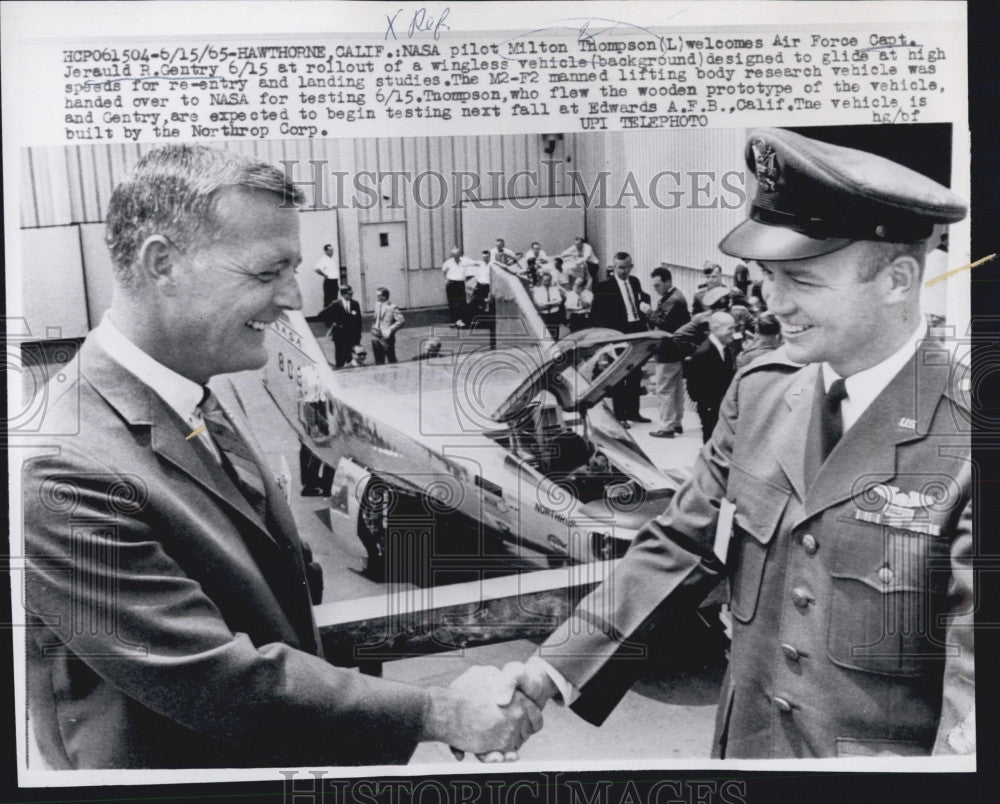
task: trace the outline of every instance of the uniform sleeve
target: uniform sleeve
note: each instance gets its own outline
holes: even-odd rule
[[[934,754],[973,754],[976,748],[974,664],[974,612],[972,511],[970,499],[962,514],[950,552],[951,576],[949,587],[950,610],[946,632],[946,643],[951,650],[945,664],[942,695],[942,710],[934,750]]]
[[[128,495],[128,479],[76,459],[59,458],[31,461],[25,468],[25,530],[29,569],[26,581],[26,608],[43,626],[31,631],[38,660],[67,656],[88,666],[97,676],[143,706],[184,727],[246,749],[249,755],[273,755],[288,763],[329,764],[375,764],[407,762],[419,740],[427,698],[424,689],[372,678],[331,666],[318,657],[279,643],[255,646],[247,634],[233,632],[212,600],[166,551],[158,531],[166,527]]]
[[[651,646],[671,645],[670,628],[674,613],[690,611],[717,585],[725,568],[713,552],[720,502],[725,494],[738,409],[738,383],[733,383],[723,403],[717,428],[700,453],[690,479],[679,490],[664,513],[641,528],[631,546],[607,581],[582,601],[572,615],[543,643],[538,654],[582,694],[573,705],[574,711],[592,723],[601,724],[639,675]]]

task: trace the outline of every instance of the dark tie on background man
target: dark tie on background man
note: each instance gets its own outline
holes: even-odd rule
[[[223,465],[254,510],[258,513],[262,520],[266,520],[266,493],[263,478],[248,446],[229,421],[215,396],[207,387],[201,408],[206,428],[223,456]]]
[[[838,378],[831,385],[825,396],[821,421],[821,439],[822,459],[824,462],[843,435],[843,419],[841,411],[841,403],[848,397],[844,379]]]

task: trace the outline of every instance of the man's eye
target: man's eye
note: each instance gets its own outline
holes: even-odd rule
[[[256,278],[260,281],[266,283],[271,282],[275,280],[280,276],[280,272],[269,271],[256,274]]]

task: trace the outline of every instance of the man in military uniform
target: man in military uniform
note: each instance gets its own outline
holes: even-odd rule
[[[752,131],[745,157],[759,184],[749,217],[719,244],[723,253],[760,264],[767,303],[780,322],[785,346],[738,373],[723,403],[718,426],[668,510],[643,528],[616,570],[542,646],[519,681],[523,690],[541,704],[557,693],[585,718],[600,724],[641,670],[645,646],[661,639],[671,613],[700,599],[726,573],[730,578],[733,640],[714,736],[714,756],[747,758],[972,753],[975,749],[971,496],[968,412],[955,392],[948,352],[927,337],[919,303],[925,251],[935,225],[956,222],[965,216],[964,204],[944,187],[889,160],[777,130]]]

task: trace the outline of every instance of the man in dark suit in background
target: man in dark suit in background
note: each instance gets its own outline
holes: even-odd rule
[[[301,258],[297,208],[302,194],[275,168],[232,152],[176,144],[149,152],[111,195],[106,230],[117,282],[112,308],[82,345],[72,373],[80,379],[49,402],[48,416],[64,436],[24,465],[27,702],[36,740],[46,762],[56,769],[235,767],[406,763],[420,740],[436,740],[470,751],[515,750],[540,721],[533,703],[518,700],[502,709],[483,695],[484,681],[461,677],[453,688],[422,688],[358,674],[327,664],[312,611],[308,562],[290,510],[237,405],[224,406],[206,384],[218,374],[259,369],[266,364],[265,330],[303,302],[294,274]]]
[[[702,426],[703,442],[707,442],[718,420],[720,404],[735,374],[735,359],[732,349],[736,322],[728,312],[714,312],[709,319],[709,336],[686,361],[685,374],[688,394],[697,405],[697,410]]]
[[[329,333],[335,348],[335,366],[340,368],[350,361],[352,348],[361,343],[362,317],[359,303],[353,299],[353,289],[346,284],[340,291],[341,298],[325,309],[321,318],[330,328]]]
[[[650,311],[649,295],[644,292],[637,278],[630,275],[634,263],[627,252],[619,252],[615,255],[611,276],[596,285],[591,316],[591,326],[615,329],[627,334],[648,331],[646,314]],[[651,420],[640,415],[641,369],[630,373],[613,391],[612,396],[615,417],[628,429],[630,422],[647,423]]]

